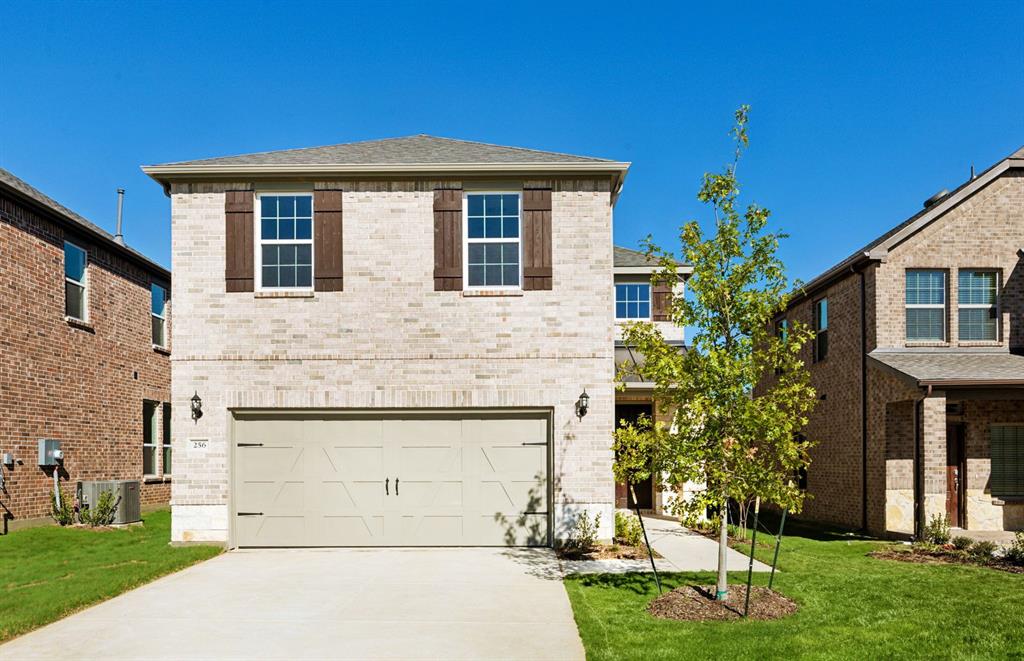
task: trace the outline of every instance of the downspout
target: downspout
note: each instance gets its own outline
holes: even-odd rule
[[[860,328],[861,340],[860,344],[861,374],[861,441],[862,449],[862,526],[863,531],[868,531],[868,487],[867,483],[868,475],[868,415],[867,392],[867,329],[866,306],[866,287],[864,270],[858,271],[860,278]]]
[[[922,534],[924,518],[923,514],[924,504],[923,481],[923,466],[921,462],[922,451],[921,446],[922,441],[921,424],[923,400],[932,394],[932,386],[928,385],[924,395],[914,400],[914,460],[913,464],[914,498],[914,537],[920,539]]]

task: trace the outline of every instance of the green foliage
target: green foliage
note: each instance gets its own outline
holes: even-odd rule
[[[114,493],[110,491],[103,491],[94,507],[84,508],[79,512],[79,518],[82,523],[92,527],[105,526],[111,524],[114,520],[116,513],[116,504]]]
[[[934,515],[924,527],[922,532],[923,539],[931,543],[939,545],[945,544],[950,541],[950,523],[948,517],[944,515]]]
[[[973,541],[971,538],[964,536],[954,536],[951,541],[952,544],[955,549],[961,551],[965,551],[972,545]]]
[[[1024,532],[1016,532],[1014,541],[1005,549],[1004,556],[1007,561],[1016,565],[1024,565]]]
[[[60,505],[58,506],[54,492],[50,491],[51,517],[61,526],[67,526],[75,523],[75,513],[73,504],[60,487],[58,488],[60,495]]]
[[[617,510],[615,513],[615,537],[618,542],[635,547],[643,546],[644,542],[642,528],[638,517],[630,513]]]
[[[805,495],[791,477],[809,464],[808,449],[813,443],[797,437],[817,399],[799,352],[812,335],[808,326],[792,320],[785,338],[774,335],[774,318],[786,309],[792,287],[776,254],[782,234],[766,231],[770,211],[754,203],[740,208],[737,166],[748,141],[746,105],[736,112],[734,161],[719,174],[706,173],[697,198],[712,209],[714,233],[707,237],[698,221],[687,222],[681,229],[682,260],[693,268],[687,287],[691,296],[670,298],[669,313],[672,323],[692,328],[690,347],[685,352],[666,342],[654,323],[637,322],[624,325],[623,340],[645,358],[639,365],[624,364],[618,377],[636,376],[655,384],[654,395],[659,410],[675,412],[671,426],[644,420],[616,431],[614,442],[616,481],[634,484],[653,475],[673,486],[690,482],[708,486],[687,500],[676,499],[674,512],[689,520],[709,507],[721,507],[731,499],[746,503],[752,496],[792,512],[800,512]],[[660,270],[651,280],[656,284],[676,286],[679,270],[673,255],[646,239],[647,255],[656,260]]]
[[[600,523],[600,513],[595,514],[592,521],[585,512],[581,512],[576,518],[574,526],[565,542],[564,547],[567,551],[578,553],[588,553],[594,550],[597,546],[598,534]]]
[[[968,550],[968,553],[977,560],[985,562],[990,561],[998,547],[994,542],[985,540],[975,542]]]

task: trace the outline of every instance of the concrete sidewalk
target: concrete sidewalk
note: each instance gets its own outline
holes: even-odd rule
[[[677,521],[658,518],[649,518],[645,516],[644,521],[651,546],[663,557],[665,563],[671,565],[674,571],[690,572],[695,571],[716,571],[718,566],[718,546],[717,542],[685,528]],[[748,570],[749,556],[729,548],[727,560],[729,571]],[[760,572],[770,571],[770,566],[755,560],[753,570]],[[658,561],[658,570],[662,569],[663,563]]]

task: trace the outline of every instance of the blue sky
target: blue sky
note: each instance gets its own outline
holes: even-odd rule
[[[113,230],[117,186],[127,188],[125,234],[129,243],[162,263],[169,264],[169,199],[138,168],[142,164],[423,133],[633,161],[615,217],[615,242],[632,247],[649,232],[662,244],[673,247],[682,221],[709,218],[695,197],[703,171],[718,170],[730,157],[729,129],[733,110],[743,102],[752,105],[752,147],[739,172],[746,197],[773,210],[772,226],[792,234],[781,250],[792,277],[808,279],[919,209],[924,199],[967,178],[971,164],[982,170],[1024,144],[1024,3],[920,4],[815,3],[805,6],[771,3],[572,4],[411,3],[5,3],[0,11],[4,42],[0,55],[0,165],[109,230]]]

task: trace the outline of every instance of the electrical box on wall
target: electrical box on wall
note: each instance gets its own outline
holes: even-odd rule
[[[39,439],[38,443],[39,455],[38,465],[42,467],[52,467],[57,465],[59,460],[63,458],[63,454],[61,450],[61,441],[52,439]]]

